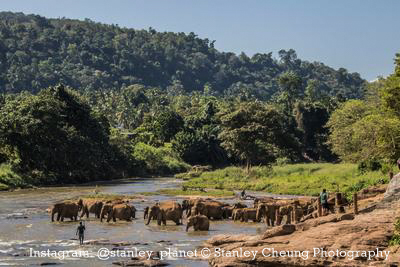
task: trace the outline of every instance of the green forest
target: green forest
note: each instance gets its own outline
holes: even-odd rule
[[[269,53],[259,53],[252,56],[219,51],[214,48],[214,41],[199,38],[193,33],[187,34],[122,28],[117,25],[105,25],[88,20],[52,19],[19,13],[1,12],[0,18],[0,183],[5,187],[22,187],[32,185],[67,184],[148,175],[170,175],[189,171],[192,165],[201,165],[216,169],[234,165],[239,166],[248,174],[254,166],[268,166],[310,162],[357,163],[360,171],[387,170],[400,156],[400,55],[396,55],[394,73],[388,77],[369,84],[357,73],[350,73],[342,68],[336,70],[318,62],[310,62],[299,59],[294,50],[280,50],[276,59]]]

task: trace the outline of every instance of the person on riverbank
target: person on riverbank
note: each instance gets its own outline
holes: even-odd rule
[[[327,214],[329,210],[328,199],[328,192],[327,194],[326,189],[325,190],[324,188],[320,194],[320,198],[323,211],[323,215],[326,215]]]
[[[85,230],[86,230],[85,225],[82,224],[82,222],[80,222],[76,232],[76,235],[80,236],[79,237],[80,245],[83,245],[84,238],[84,234]]]
[[[245,199],[246,197],[246,193],[245,188],[241,193],[241,199]]]

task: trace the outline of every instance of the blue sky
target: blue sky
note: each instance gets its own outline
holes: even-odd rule
[[[400,1],[394,0],[273,0],[157,0],[113,0],[73,0],[65,1],[43,0],[3,0],[0,4],[0,11],[17,11],[42,15],[48,17],[62,17],[82,19],[87,18],[100,22],[117,24],[121,26],[143,29],[151,27],[159,31],[194,32],[201,37],[216,41],[215,46],[220,50],[239,53],[243,51],[250,55],[259,52],[274,52],[275,57],[280,49],[295,49],[299,57],[311,61],[320,61],[335,68],[343,67],[352,72],[359,72],[366,80],[373,80],[379,75],[386,76],[394,70],[393,60],[395,53],[400,52],[400,36],[398,28],[400,17],[396,14],[400,9]]]

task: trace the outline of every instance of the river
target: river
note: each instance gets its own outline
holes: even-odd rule
[[[143,209],[157,200],[175,199],[181,201],[182,199],[176,197],[155,195],[131,201],[137,209],[136,219],[132,222],[118,221],[114,223],[99,222],[92,213],[86,223],[86,229],[85,240],[104,240],[103,244],[95,244],[80,246],[75,235],[77,222],[69,222],[69,218],[64,223],[58,222],[52,223],[46,209],[50,207],[54,202],[87,194],[92,194],[95,189],[103,193],[114,193],[128,195],[136,195],[142,192],[153,192],[160,189],[180,187],[181,181],[173,178],[156,178],[154,179],[128,179],[111,182],[79,186],[56,187],[0,193],[0,265],[33,266],[48,263],[61,264],[58,266],[111,266],[113,261],[129,260],[121,258],[112,258],[105,260],[100,260],[96,255],[97,251],[104,247],[110,250],[116,247],[112,242],[127,242],[128,245],[121,247],[126,249],[151,250],[156,251],[165,250],[169,248],[173,250],[194,250],[205,240],[217,234],[236,234],[241,233],[254,234],[264,232],[265,226],[261,223],[237,223],[230,221],[211,221],[209,232],[193,232],[193,228],[187,233],[184,225],[178,226],[168,220],[166,226],[158,226],[155,221],[146,227],[143,218]],[[30,257],[29,252],[31,248],[36,251],[43,251],[48,249],[52,251],[88,251],[92,257],[86,258],[80,258],[68,257],[64,259]],[[192,260],[185,258],[176,258],[170,257],[166,262],[173,266],[208,266],[207,261]],[[225,202],[234,202],[234,199],[226,199]],[[252,205],[252,200],[247,203]]]

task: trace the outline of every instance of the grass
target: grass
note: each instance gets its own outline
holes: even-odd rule
[[[264,191],[279,194],[306,195],[318,195],[322,188],[326,188],[329,192],[341,191],[349,195],[363,188],[383,182],[388,183],[387,175],[379,171],[360,173],[356,164],[352,164],[312,163],[309,164],[292,164],[280,166],[268,167],[253,167],[248,174],[244,169],[237,167],[229,167],[208,172],[203,172],[199,177],[191,178],[183,185],[189,188],[211,188],[223,190],[240,190],[244,189],[258,191]]]
[[[400,245],[400,218],[397,218],[397,219],[394,225],[394,231],[393,235],[389,241],[389,246],[393,246]]]

